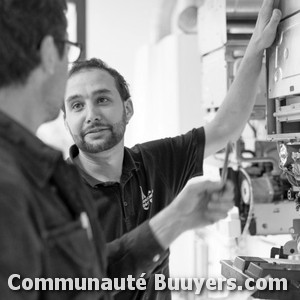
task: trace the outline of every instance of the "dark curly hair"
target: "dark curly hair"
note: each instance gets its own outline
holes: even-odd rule
[[[40,57],[39,48],[42,41],[45,36],[49,35],[53,37],[61,58],[64,53],[64,43],[59,42],[65,38],[67,23],[65,12],[67,7],[65,0],[0,0],[0,88],[16,84],[25,84],[30,73],[40,64]]]

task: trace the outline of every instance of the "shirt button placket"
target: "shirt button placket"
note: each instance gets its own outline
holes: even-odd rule
[[[128,203],[125,199],[124,192],[124,186],[120,185],[121,199],[121,201],[123,205],[123,209],[125,216],[125,220],[126,226],[128,231],[131,230],[130,220],[129,218],[127,208],[128,210]]]

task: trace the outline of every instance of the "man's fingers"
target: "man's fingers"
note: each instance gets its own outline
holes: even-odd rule
[[[281,18],[281,12],[278,8],[274,8],[274,1],[272,0],[265,0],[259,12],[258,18],[257,22],[265,27],[269,25],[275,26],[275,28],[278,24]]]
[[[224,191],[226,192],[230,192],[230,193],[234,191],[234,185],[232,181],[231,180],[227,180]]]
[[[227,216],[227,212],[219,211],[208,211],[206,214],[206,218],[208,222],[208,223],[212,224],[226,218]]]
[[[231,181],[227,181],[225,185],[223,185],[222,189],[218,191],[214,191],[211,195],[211,201],[215,202],[219,201],[224,202],[228,201],[232,201],[234,196],[234,186],[232,182]]]
[[[281,19],[282,14],[280,10],[278,9],[274,9],[272,13],[271,19],[270,20],[266,26],[264,30],[270,34],[274,34],[275,35],[277,28],[278,25]]]
[[[211,194],[215,192],[218,192],[222,190],[224,186],[221,182],[217,182],[208,181],[204,182],[204,187],[205,191],[209,194]]]
[[[211,211],[221,211],[228,212],[234,205],[233,201],[220,202],[216,202],[210,201],[208,205],[208,209]]]
[[[217,193],[220,192],[233,191],[234,186],[233,185],[233,184],[229,179],[225,184],[221,182],[214,182],[208,181],[204,182],[204,187],[205,191],[209,194]]]
[[[281,12],[278,8],[274,8],[274,0],[264,0],[264,1],[260,10],[259,13],[255,30],[254,35],[257,35],[259,39],[261,39],[260,45],[261,43],[262,48],[266,48],[270,46],[273,42],[275,38],[277,28],[281,18]]]
[[[211,224],[227,217],[228,213],[228,211],[232,209],[234,205],[234,204],[231,197],[227,199],[218,199],[217,201],[213,201],[213,200],[208,203],[207,208],[205,214],[205,216],[209,224]]]
[[[281,18],[281,14],[280,10],[276,8],[274,4],[276,2],[273,0],[264,0],[259,12],[258,17],[258,23],[263,22],[264,22],[265,27],[268,24],[273,17],[277,18],[277,17]],[[275,11],[275,15],[274,13]]]
[[[274,9],[274,0],[264,0],[260,9],[258,17],[258,21],[261,21],[261,19],[265,20],[269,20],[271,18],[273,7]]]
[[[222,194],[218,193],[214,193],[211,196],[211,198],[210,202],[215,203],[224,203],[233,202],[234,197],[233,193],[224,193]]]

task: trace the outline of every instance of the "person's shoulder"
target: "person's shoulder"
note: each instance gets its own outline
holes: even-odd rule
[[[31,200],[34,196],[30,186],[28,185],[26,176],[21,166],[18,162],[18,158],[14,156],[14,154],[7,151],[0,147],[0,213],[0,217],[2,220],[2,225],[5,220],[10,219],[9,223],[10,222],[14,222],[17,224],[26,214],[30,206]]]
[[[160,138],[162,139],[157,139],[135,144],[134,146],[130,148],[131,153],[138,154],[143,152],[147,152],[152,151],[152,150],[157,148],[160,145],[168,141],[171,138]]]
[[[134,161],[138,161],[138,162],[142,161],[146,157],[152,156],[153,152],[153,151],[156,147],[155,146],[153,147],[152,141],[148,141],[150,142],[140,143],[139,143],[130,148],[126,148],[126,149],[130,154]]]
[[[3,171],[10,171],[14,169],[18,169],[17,157],[16,157],[15,153],[12,152],[7,150],[0,147],[0,163],[1,173],[3,173]]]
[[[0,178],[0,189],[7,189],[8,187],[13,188],[14,186],[14,191],[26,181],[26,177],[23,171],[19,162],[20,157],[17,157],[15,153],[11,152],[8,151],[0,147],[0,171],[1,169]]]

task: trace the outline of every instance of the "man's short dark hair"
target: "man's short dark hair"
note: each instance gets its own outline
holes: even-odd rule
[[[130,93],[128,84],[124,78],[119,72],[112,68],[108,66],[105,62],[100,59],[94,58],[93,58],[89,60],[79,61],[75,62],[69,72],[69,78],[73,75],[80,72],[84,70],[89,70],[94,69],[103,70],[107,72],[113,77],[115,81],[116,87],[120,95],[122,100],[125,101],[130,98]],[[65,108],[64,103],[62,109],[65,114]]]
[[[65,39],[67,24],[65,13],[67,7],[65,0],[0,0],[0,88],[16,84],[25,84],[30,73],[40,64],[40,57],[39,48],[44,37],[48,35],[53,37],[61,58],[64,53],[64,45],[61,41]]]

